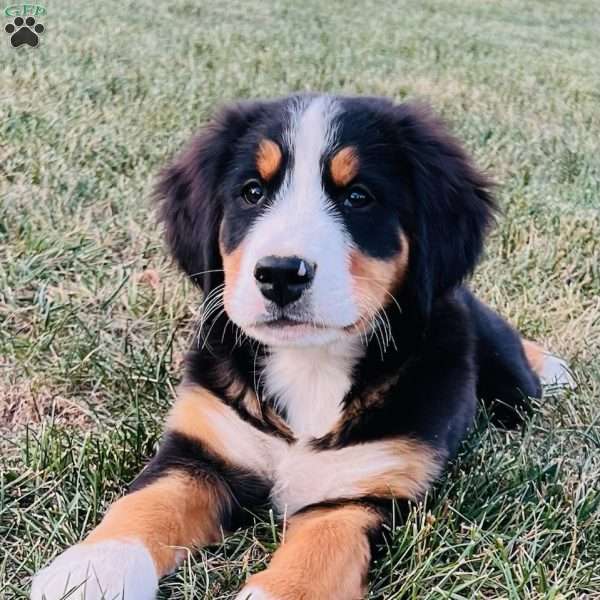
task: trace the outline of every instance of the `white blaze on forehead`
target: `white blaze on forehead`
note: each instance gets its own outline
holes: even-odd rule
[[[322,207],[324,196],[322,181],[322,157],[334,143],[335,137],[335,130],[334,119],[339,111],[339,107],[334,99],[326,97],[319,97],[314,99],[304,108],[296,106],[292,109],[291,125],[287,135],[293,157],[293,168],[287,192],[288,199],[300,210],[309,210]],[[300,108],[301,114],[296,113]]]
[[[266,256],[297,256],[316,264],[315,277],[309,291],[302,300],[304,312],[308,318],[332,327],[345,327],[354,324],[358,317],[358,310],[352,298],[352,282],[349,270],[349,254],[351,243],[342,220],[335,212],[323,187],[323,157],[329,154],[336,141],[336,116],[341,109],[336,100],[328,97],[298,98],[290,105],[290,121],[284,136],[285,143],[290,149],[292,161],[283,183],[269,207],[253,225],[246,239],[238,283],[232,302],[233,317],[240,324],[251,323],[259,317],[248,306],[257,306],[252,300],[259,292],[254,281],[253,272],[257,261]],[[301,265],[298,275],[302,276],[305,266]]]
[[[291,170],[286,174],[284,183],[274,199],[272,208],[265,213],[253,229],[260,232],[265,241],[263,246],[278,255],[289,255],[294,254],[317,261],[319,248],[317,242],[323,241],[322,236],[329,235],[332,243],[338,241],[343,244],[345,236],[342,225],[333,214],[322,184],[322,158],[334,142],[335,133],[334,118],[339,109],[334,99],[326,97],[299,100],[290,107],[290,123],[285,135],[293,157]]]

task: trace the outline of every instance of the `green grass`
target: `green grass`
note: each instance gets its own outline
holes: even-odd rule
[[[221,102],[240,97],[267,97],[305,89],[423,99],[439,110],[480,163],[500,184],[498,192],[504,212],[473,283],[475,290],[523,331],[569,359],[580,383],[577,392],[546,398],[524,431],[507,434],[482,424],[468,441],[450,472],[406,522],[396,523],[371,578],[371,598],[600,598],[600,109],[600,13],[594,0],[483,3],[475,0],[347,3],[342,1],[194,2],[188,0],[86,3],[55,0],[50,3],[41,48],[15,50],[2,40],[0,73],[0,595],[3,600],[26,598],[31,574],[90,529],[156,448],[163,417],[172,399],[199,298],[167,259],[148,196],[155,173]],[[219,547],[201,552],[161,585],[161,599],[228,598],[250,573],[265,566],[281,532],[266,516]]]

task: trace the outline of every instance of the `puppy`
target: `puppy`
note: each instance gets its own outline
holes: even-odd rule
[[[252,576],[237,598],[257,600],[356,600],[363,597],[373,541],[388,517],[392,498],[403,504],[421,498],[445,467],[473,422],[479,397],[499,423],[511,426],[541,392],[540,376],[557,383],[572,383],[564,363],[522,338],[496,314],[477,300],[462,283],[476,264],[495,209],[488,182],[438,120],[422,108],[378,98],[299,95],[273,101],[244,103],[225,109],[162,174],[157,191],[168,244],[179,265],[204,292],[203,320],[158,453],[85,540],[68,550],[34,578],[32,599],[56,600],[75,587],[71,598],[145,600],[154,598],[159,578],[175,569],[190,549],[219,541],[222,532],[242,526],[251,510],[269,503],[290,522],[285,539],[266,570]]]

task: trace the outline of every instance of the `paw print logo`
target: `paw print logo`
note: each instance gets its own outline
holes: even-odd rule
[[[15,48],[25,44],[35,48],[39,43],[39,34],[43,34],[45,27],[39,23],[36,24],[35,19],[31,16],[24,20],[23,18],[19,16],[14,19],[13,23],[10,23],[5,26],[5,30],[7,34],[11,35],[10,40],[11,45]]]

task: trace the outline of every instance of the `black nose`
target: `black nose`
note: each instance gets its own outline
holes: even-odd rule
[[[264,297],[282,307],[299,299],[305,289],[311,286],[316,266],[307,260],[297,257],[285,257],[267,256],[257,262],[254,273],[259,288]]]

